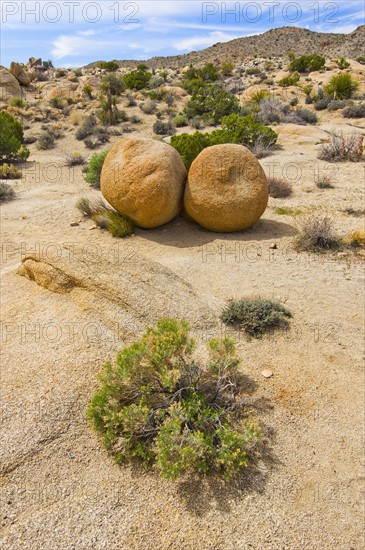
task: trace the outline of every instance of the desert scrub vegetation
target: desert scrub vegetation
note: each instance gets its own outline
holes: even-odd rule
[[[248,416],[243,399],[244,379],[238,372],[239,360],[236,354],[234,342],[228,338],[211,340],[208,344],[209,356],[206,364],[200,364],[193,356],[196,344],[189,334],[189,326],[184,320],[162,319],[153,327],[148,328],[139,341],[123,349],[118,353],[115,363],[106,365],[100,377],[101,387],[92,399],[88,409],[88,416],[103,442],[118,464],[128,461],[140,461],[146,468],[153,467],[169,480],[192,474],[204,475],[216,473],[228,478],[238,474],[247,466],[260,438],[260,430]]]
[[[282,87],[296,86],[298,83],[300,79],[300,74],[297,72],[294,73],[285,77],[278,81],[278,85]]]
[[[269,195],[274,198],[284,198],[290,196],[292,193],[292,184],[283,178],[269,177],[268,179],[268,183]]]
[[[166,136],[168,135],[172,135],[176,132],[174,126],[171,121],[165,122],[161,120],[156,120],[153,126],[153,130],[155,134],[160,135]]]
[[[172,136],[170,143],[179,153],[183,159],[188,170],[193,161],[204,148],[214,145],[228,143],[234,143],[252,147],[260,140],[260,146],[273,147],[277,139],[277,134],[271,129],[257,122],[254,117],[250,115],[241,117],[236,114],[233,114],[223,118],[222,123],[222,128],[209,133],[202,133],[197,131],[193,134],[183,134],[176,136]]]
[[[307,72],[318,71],[324,67],[325,63],[325,58],[317,54],[312,54],[310,55],[303,55],[292,60],[289,66],[289,70],[295,72],[303,73]]]
[[[342,113],[343,117],[348,118],[365,118],[365,103],[361,103],[357,104],[349,105],[343,109]]]
[[[128,117],[124,111],[120,111],[117,106],[118,100],[117,96],[113,95],[108,91],[104,94],[99,95],[99,108],[96,113],[97,116],[101,123],[105,125],[113,125],[119,122],[127,120]]]
[[[20,121],[5,111],[0,111],[0,161],[24,161],[28,158],[30,153],[28,148],[24,146],[24,137],[22,125]]]
[[[85,158],[80,152],[76,151],[74,152],[66,155],[65,160],[65,161],[66,166],[73,167],[73,166],[82,165],[86,163]]]
[[[343,243],[346,247],[358,249],[359,248],[364,249],[365,247],[365,232],[363,228],[359,228],[352,231],[347,235],[343,238]]]
[[[46,130],[46,131],[41,132],[37,140],[37,148],[40,150],[47,150],[51,149],[55,147],[55,139],[54,135],[50,132]]]
[[[83,197],[77,201],[76,208],[81,212],[84,217],[92,219],[99,228],[108,230],[112,235],[113,237],[122,238],[132,235],[134,231],[134,226],[130,219],[126,216],[121,214],[104,204],[103,200],[93,200]]]
[[[266,332],[271,332],[278,329],[289,329],[289,324],[288,320],[292,317],[292,313],[279,302],[255,297],[251,297],[233,301],[229,301],[223,310],[220,317],[223,323],[233,326],[238,329],[243,329],[248,336],[259,338]]]
[[[137,69],[125,74],[123,78],[126,88],[134,90],[141,90],[147,87],[149,83],[152,73],[148,71],[148,67],[142,64],[137,66]]]
[[[105,93],[109,92],[112,96],[120,96],[124,92],[125,88],[125,83],[122,76],[117,75],[112,73],[102,78],[100,86],[102,92]]]
[[[328,84],[323,87],[325,94],[329,96],[334,99],[347,99],[351,98],[353,94],[356,90],[360,84],[348,73],[342,73],[337,75],[333,75]]]
[[[321,144],[321,148],[318,157],[321,160],[332,162],[346,161],[357,162],[362,158],[363,152],[363,136],[355,132],[354,133],[347,135],[332,133],[328,142]]]
[[[329,216],[323,216],[313,215],[303,220],[299,233],[295,240],[295,247],[297,251],[316,252],[324,252],[336,250],[341,246],[341,240],[334,229],[334,222]]]
[[[86,182],[90,184],[91,187],[96,188],[100,188],[100,180],[102,168],[106,157],[109,151],[109,148],[99,153],[94,153],[91,157],[87,165],[84,170],[84,178]]]
[[[329,174],[325,174],[323,175],[319,175],[315,180],[315,185],[320,189],[332,189],[336,187],[333,185],[334,181],[334,176]]]
[[[8,184],[4,182],[0,182],[0,203],[9,201],[14,199],[15,197],[15,193],[13,188]]]
[[[117,61],[113,60],[115,61],[103,61],[99,62],[98,67],[108,72],[114,72],[118,70],[119,69],[119,65]]]
[[[173,123],[176,128],[182,127],[186,127],[188,124],[188,120],[186,116],[182,114],[177,114],[172,120]]]
[[[0,165],[0,179],[19,179],[22,175],[21,171],[20,171],[12,164],[10,164],[4,163]]]
[[[279,207],[275,208],[275,213],[278,215],[282,215],[297,216],[303,214],[303,211],[299,209],[296,209],[289,207],[282,206],[284,207]]]
[[[219,84],[204,84],[195,88],[192,94],[192,97],[185,107],[183,113],[188,119],[192,119],[197,116],[201,117],[208,123],[219,124],[225,116],[235,113],[239,113],[240,109],[238,99],[232,94],[228,92]]]

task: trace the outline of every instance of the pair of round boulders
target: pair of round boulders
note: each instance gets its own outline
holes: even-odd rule
[[[127,216],[138,226],[145,228],[154,228],[169,222],[179,213],[183,204],[189,217],[208,230],[218,232],[231,232],[244,230],[254,225],[265,211],[268,201],[268,187],[266,175],[256,158],[246,147],[234,144],[225,144],[208,147],[201,152],[191,165],[186,183],[186,171],[183,161],[175,149],[166,143],[146,138],[127,138],[120,141],[113,146],[105,159],[101,175],[101,191],[108,202],[119,212]]]

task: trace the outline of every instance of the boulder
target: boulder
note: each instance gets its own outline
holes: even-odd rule
[[[21,85],[25,86],[29,86],[31,82],[31,80],[28,74],[27,73],[18,63],[12,62],[10,67],[10,71],[13,76],[18,80]]]
[[[127,216],[137,225],[143,228],[153,228],[168,223],[178,214],[181,208],[186,178],[186,171],[183,161],[175,149],[166,143],[147,138],[124,138],[115,144],[109,152],[104,162],[101,175],[101,191],[106,200],[119,212]]]
[[[0,101],[6,101],[12,98],[22,98],[23,94],[22,90],[18,81],[8,70],[4,68],[0,68]]]
[[[78,83],[68,82],[68,81],[56,86],[52,83],[48,84],[44,89],[45,92],[48,99],[54,99],[59,97],[69,99],[76,99],[77,95],[78,95],[76,91],[78,87]]]
[[[223,144],[209,147],[203,150],[193,162],[189,172],[187,185],[185,190],[184,203],[187,215],[208,230],[219,232],[232,232],[246,229],[254,225],[265,211],[268,201],[268,185],[266,176],[256,157],[245,146],[233,144]]]
[[[41,58],[30,57],[29,60],[28,65],[32,68],[37,66],[41,66],[43,65],[42,60]]]

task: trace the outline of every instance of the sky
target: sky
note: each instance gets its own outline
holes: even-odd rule
[[[193,0],[149,0],[139,1],[97,0],[67,0],[13,1],[1,0],[1,52],[0,63],[7,67],[14,61],[26,63],[30,56],[40,57],[44,60],[52,60],[54,65],[60,67],[78,67],[97,60],[130,59],[141,60],[156,56],[178,55],[205,48],[219,42],[224,42],[240,37],[259,34],[273,28],[285,26],[296,26],[322,32],[348,33],[365,23],[364,16],[365,7],[364,0],[265,0],[224,2]]]

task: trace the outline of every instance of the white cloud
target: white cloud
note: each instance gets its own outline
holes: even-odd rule
[[[173,46],[176,49],[181,51],[188,50],[188,51],[193,50],[197,48],[204,48],[212,45],[217,42],[226,42],[234,39],[239,37],[241,35],[234,35],[228,34],[220,31],[216,31],[203,36],[195,36],[184,39],[174,43]]]

